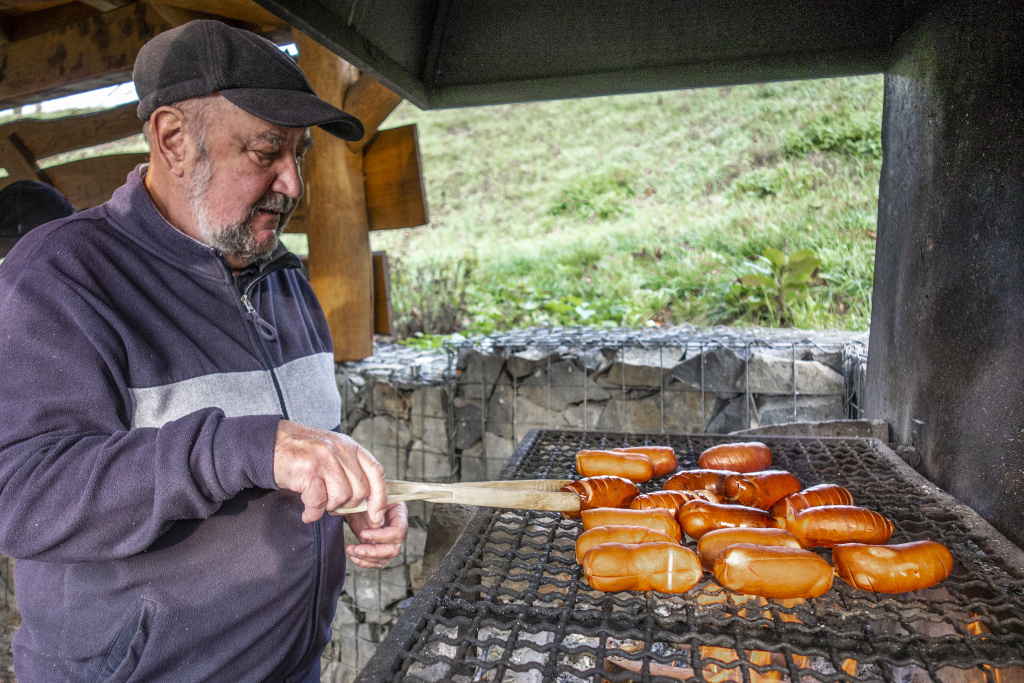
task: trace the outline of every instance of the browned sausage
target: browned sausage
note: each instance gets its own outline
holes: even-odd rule
[[[884,544],[889,540],[894,530],[893,522],[873,511],[854,506],[823,506],[806,509],[792,516],[779,519],[785,529],[797,537],[804,547],[831,547],[839,544],[850,543]]]
[[[742,473],[759,471],[767,469],[772,464],[772,456],[771,451],[765,444],[758,442],[720,444],[704,451],[698,459],[698,463],[702,468],[727,470]]]
[[[742,474],[732,474],[726,477],[724,485],[724,498],[729,502],[758,508],[766,510],[779,500],[800,490],[802,485],[795,476],[788,472],[777,470],[766,470],[766,471]]]
[[[841,544],[833,548],[833,559],[837,575],[853,587],[878,593],[895,593],[919,590],[935,585],[949,576],[953,563],[952,555],[945,546],[933,541],[920,541],[901,544],[887,545]]]
[[[767,511],[739,505],[716,504],[698,500],[687,503],[680,508],[677,517],[683,531],[692,538],[698,540],[706,533],[717,529],[737,527],[778,528],[776,520]]]
[[[581,510],[610,507],[626,507],[638,494],[640,489],[633,483],[620,477],[612,476],[598,476],[579,480],[562,487],[559,491],[576,493],[581,498]],[[562,513],[569,518],[580,517],[579,513]]]
[[[643,483],[651,479],[654,475],[654,468],[650,458],[646,455],[634,453],[620,453],[611,451],[585,450],[577,453],[575,459],[575,465],[577,472],[586,477],[606,475],[619,476],[636,483]]]
[[[703,575],[697,555],[691,550],[675,543],[662,542],[660,543],[636,544],[606,543],[594,547],[585,555],[582,563],[585,578],[591,587],[597,590],[609,592],[628,590],[654,590],[670,593],[684,593],[694,587]]]
[[[810,551],[787,547],[768,547],[749,544],[737,544],[729,547],[715,561],[713,572],[719,583],[728,589],[741,593],[779,599],[819,597],[830,589],[833,581],[833,570],[827,561]]]
[[[576,546],[576,555],[577,561],[581,561],[588,551],[595,546],[605,543],[612,542],[628,544],[637,544],[655,542],[679,542],[667,534],[647,527],[621,525],[623,526],[606,526],[596,527],[583,532],[577,539]]]
[[[717,496],[707,491],[657,491],[638,495],[630,504],[630,509],[644,510],[648,509],[661,508],[669,510],[674,516],[682,505],[692,500],[702,499],[711,502],[718,502]]]
[[[809,508],[830,505],[853,505],[854,501],[852,496],[846,488],[832,484],[821,484],[803,490],[788,496],[774,504],[771,509],[772,514],[778,517],[791,516],[796,513]]]
[[[696,469],[692,470],[685,470],[674,475],[667,480],[663,486],[663,490],[688,490],[692,491],[701,490],[710,491],[720,498],[724,492],[724,484],[726,477],[733,473],[725,470]]]
[[[662,509],[638,510],[614,508],[598,508],[582,511],[582,522],[585,530],[603,526],[642,526],[660,531],[668,535],[676,541],[680,541],[682,537],[679,524],[669,511]]]
[[[795,548],[801,548],[798,540],[790,533],[782,529],[762,528],[745,528],[737,527],[714,530],[703,535],[698,541],[698,554],[705,569],[712,570],[716,559],[727,548],[732,545],[743,543],[765,546],[781,546]]]
[[[677,456],[674,449],[669,446],[642,446],[636,447],[616,448],[611,450],[618,452],[623,452],[636,453],[646,455],[650,458],[654,468],[654,477],[661,477],[674,471],[678,464]]]

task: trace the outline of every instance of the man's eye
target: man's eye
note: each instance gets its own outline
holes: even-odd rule
[[[256,153],[257,157],[262,161],[267,162],[273,161],[277,155],[275,152],[270,152],[257,150]]]

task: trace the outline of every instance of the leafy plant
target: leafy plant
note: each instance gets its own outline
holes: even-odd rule
[[[574,216],[602,220],[607,220],[627,214],[627,202],[633,195],[632,184],[635,176],[631,171],[617,170],[584,177],[576,181],[563,190],[557,203],[551,208],[550,213],[555,216]]]
[[[782,151],[785,156],[801,156],[813,152],[828,152],[875,159],[882,159],[881,134],[881,120],[850,117],[838,120],[827,116],[821,120],[807,127],[790,133],[782,144]]]
[[[400,259],[394,258],[391,265],[392,300],[396,335],[400,340],[418,336],[444,335],[454,333],[461,329],[467,312],[468,287],[476,264],[472,259],[447,260],[439,262],[430,262],[417,266],[410,266]]]
[[[810,288],[821,281],[814,279],[822,260],[810,249],[801,249],[788,256],[779,249],[768,247],[761,254],[752,258],[748,265],[752,272],[740,276],[726,293],[725,300],[726,308],[734,312],[737,317],[746,317],[780,326],[788,326],[793,324],[795,304],[813,304],[809,294]]]

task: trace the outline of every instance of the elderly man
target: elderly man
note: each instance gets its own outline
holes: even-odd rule
[[[266,40],[216,22],[196,21],[157,36],[140,51],[134,75],[152,155],[104,205],[40,227],[21,240],[0,267],[0,552],[16,558],[17,598],[24,622],[13,643],[18,681],[316,681],[348,558],[362,567],[379,567],[399,552],[407,525],[404,505],[387,506],[383,470],[368,452],[338,432],[340,405],[327,324],[293,257],[277,241],[303,189],[299,164],[310,143],[307,126],[316,125],[344,139],[359,139],[363,131],[359,121],[317,98],[294,62]],[[366,501],[367,512],[346,517],[359,542],[344,549],[342,518],[323,514]]]

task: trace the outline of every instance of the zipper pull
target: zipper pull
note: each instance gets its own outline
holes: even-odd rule
[[[241,300],[246,310],[248,316],[255,326],[260,336],[269,341],[273,341],[277,339],[276,331],[271,324],[260,317],[252,305],[247,294],[242,294]]]

